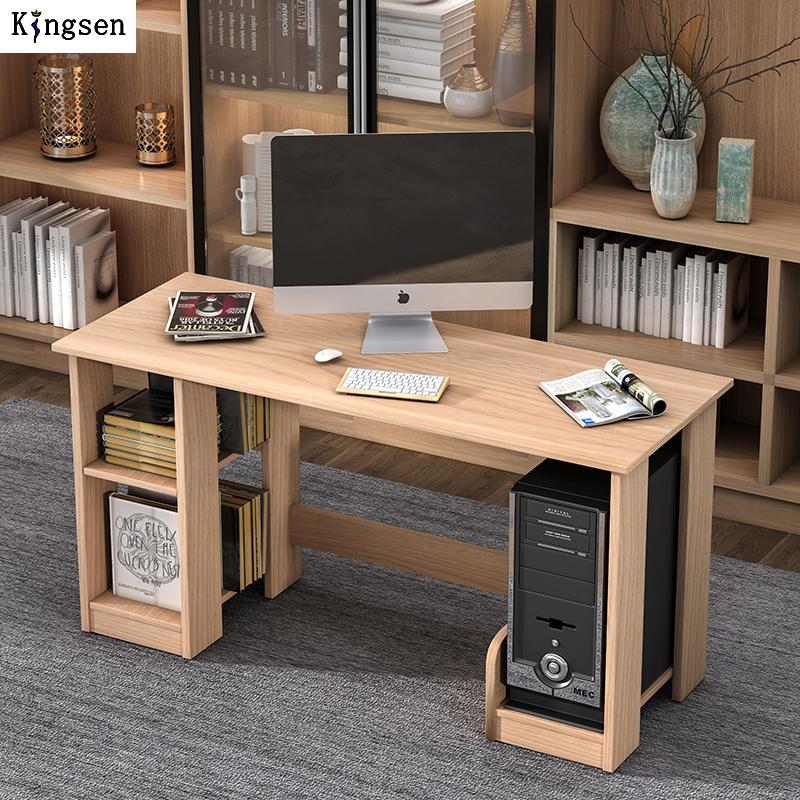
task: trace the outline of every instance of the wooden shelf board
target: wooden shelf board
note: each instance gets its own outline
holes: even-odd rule
[[[207,227],[207,237],[233,246],[248,245],[272,249],[272,233],[260,233],[250,236],[242,235],[241,230],[240,217],[239,213],[233,213],[219,220],[209,223]]]
[[[800,356],[797,356],[784,368],[775,376],[775,385],[782,388],[800,391]]]
[[[755,490],[764,488],[758,481],[759,439],[759,429],[755,426],[728,422],[723,419],[716,442],[715,485],[725,488],[760,494]]]
[[[145,203],[179,209],[186,209],[186,173],[181,164],[161,169],[142,167],[137,164],[134,146],[101,140],[96,156],[74,162],[48,159],[39,150],[40,139],[38,131],[30,130],[0,141],[0,176],[40,184],[94,193]]]
[[[0,316],[0,334],[6,335],[37,342],[51,343],[70,333],[71,331],[48,324],[44,324],[37,322],[31,322],[19,317],[10,317]]]
[[[665,220],[656,214],[649,193],[636,191],[629,182],[614,174],[609,174],[583,188],[553,208],[551,218],[560,222],[669,240],[697,246],[711,247],[759,256],[795,260],[800,259],[800,203],[759,198],[753,198],[752,222],[746,225],[716,223],[715,218],[715,190],[699,189],[694,207],[684,220]]]
[[[662,338],[573,321],[555,333],[553,339],[554,343],[612,354],[622,357],[636,358],[758,383],[764,383],[764,333],[759,327],[752,327],[725,349],[687,344],[679,340]]]
[[[478,119],[466,119],[453,116],[441,105],[385,97],[381,96],[378,101],[378,122],[417,130],[434,131],[474,131],[521,130],[517,128],[503,125],[494,113]],[[220,97],[288,109],[343,117],[347,116],[347,92],[336,90],[325,94],[276,89],[253,90],[245,88],[206,83],[204,87],[204,95]]]
[[[137,0],[137,29],[178,35],[182,34],[182,25],[180,5],[180,0]]]
[[[792,464],[770,485],[769,489],[772,497],[797,503],[800,503],[800,459]]]
[[[181,616],[179,612],[121,597],[115,596],[111,590],[107,590],[90,602],[91,609],[95,611],[101,609],[116,616],[138,619],[152,625],[170,630],[179,632],[181,625]]]
[[[167,494],[174,496],[178,493],[175,479],[108,463],[101,458],[84,467],[83,471],[85,475],[115,483]]]
[[[238,592],[237,592],[230,590],[223,591],[221,598],[221,603],[224,604],[228,602],[232,598],[237,596]]]

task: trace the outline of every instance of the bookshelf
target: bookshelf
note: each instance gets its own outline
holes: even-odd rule
[[[708,129],[699,164],[700,186],[692,212],[684,220],[664,220],[655,213],[649,194],[636,191],[608,165],[601,146],[597,122],[602,101],[614,76],[590,55],[570,19],[570,4],[591,43],[618,69],[624,69],[635,57],[626,44],[623,18],[614,0],[556,1],[557,29],[553,181],[548,298],[548,337],[551,341],[626,358],[638,358],[734,378],[734,387],[720,405],[715,474],[715,514],[800,534],[800,327],[800,186],[796,183],[800,138],[785,109],[800,90],[800,75],[794,73],[744,88],[741,105],[716,97],[708,106]],[[576,322],[576,260],[579,236],[589,227],[751,255],[751,319],[749,329],[724,350]],[[747,226],[715,222],[716,154],[720,136],[738,136],[756,139],[757,156],[752,221]],[[790,0],[771,0],[769,20],[743,0],[715,5],[715,51],[740,55],[766,50],[785,39],[785,21],[796,19]],[[698,9],[688,0],[671,0],[673,19],[685,19]],[[632,34],[644,41],[635,25]]]

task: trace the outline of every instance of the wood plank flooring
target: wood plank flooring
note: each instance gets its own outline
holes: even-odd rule
[[[303,429],[301,433],[301,457],[307,461],[500,505],[507,504],[508,490],[516,479],[515,475],[410,452],[327,433]],[[715,518],[712,545],[713,553],[793,571],[800,572],[800,536]],[[68,376],[0,362],[0,402],[12,396],[23,397],[66,407],[69,403]]]

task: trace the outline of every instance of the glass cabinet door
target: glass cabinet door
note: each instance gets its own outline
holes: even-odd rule
[[[201,131],[195,130],[194,148],[202,148],[202,176],[204,191],[206,273],[258,283],[271,278],[272,223],[270,173],[271,141],[275,135],[303,135],[349,132],[347,85],[340,75],[347,70],[340,50],[347,37],[348,11],[338,0],[189,0],[195,7],[194,34],[200,40],[199,64],[202,108]],[[202,271],[202,251],[197,253],[197,270]]]
[[[402,0],[377,0],[377,119],[379,132],[426,131],[475,131],[518,130],[532,127],[534,70],[534,3],[530,0],[435,0],[425,3]]]

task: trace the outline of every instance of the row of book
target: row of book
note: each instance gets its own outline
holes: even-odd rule
[[[243,245],[229,252],[229,279],[268,288],[273,287],[273,252],[269,249]]]
[[[106,209],[78,209],[63,201],[50,204],[48,198],[40,196],[15,200],[0,207],[0,313],[9,317],[15,316],[71,330],[82,327],[118,306],[116,236],[110,227],[110,211]]]
[[[108,495],[110,528],[109,533],[112,558],[112,589],[114,595],[181,612],[181,581],[178,510],[173,498],[142,490],[129,490],[129,493],[113,492]],[[221,533],[222,591],[240,592],[266,574],[268,533],[268,495],[260,489],[220,480],[220,513]]]
[[[577,258],[577,319],[582,322],[665,338],[674,338],[688,343],[725,348],[747,329],[749,317],[750,260],[744,255],[596,230],[584,232]]]
[[[205,72],[208,82],[258,90],[270,87],[311,92],[327,92],[335,88],[338,70],[339,4],[334,0],[205,0]]]
[[[104,412],[101,432],[104,457],[108,463],[166,477],[176,478],[176,459],[174,401],[170,386],[170,392],[151,389],[143,390]],[[218,418],[217,425],[219,454],[244,453],[259,447],[269,436],[269,405],[264,398],[220,389],[217,393]],[[162,376],[151,376],[151,385],[162,386],[170,380]]]
[[[378,60],[377,90],[379,95],[440,104],[446,81],[458,72],[461,66],[474,60],[475,44],[474,29],[476,10],[475,0],[437,0],[423,4],[408,3],[401,0],[378,0],[377,41]],[[340,39],[340,65],[347,66],[347,36]],[[347,89],[347,74],[339,75],[338,86]],[[346,27],[346,18],[342,18],[342,25]]]

